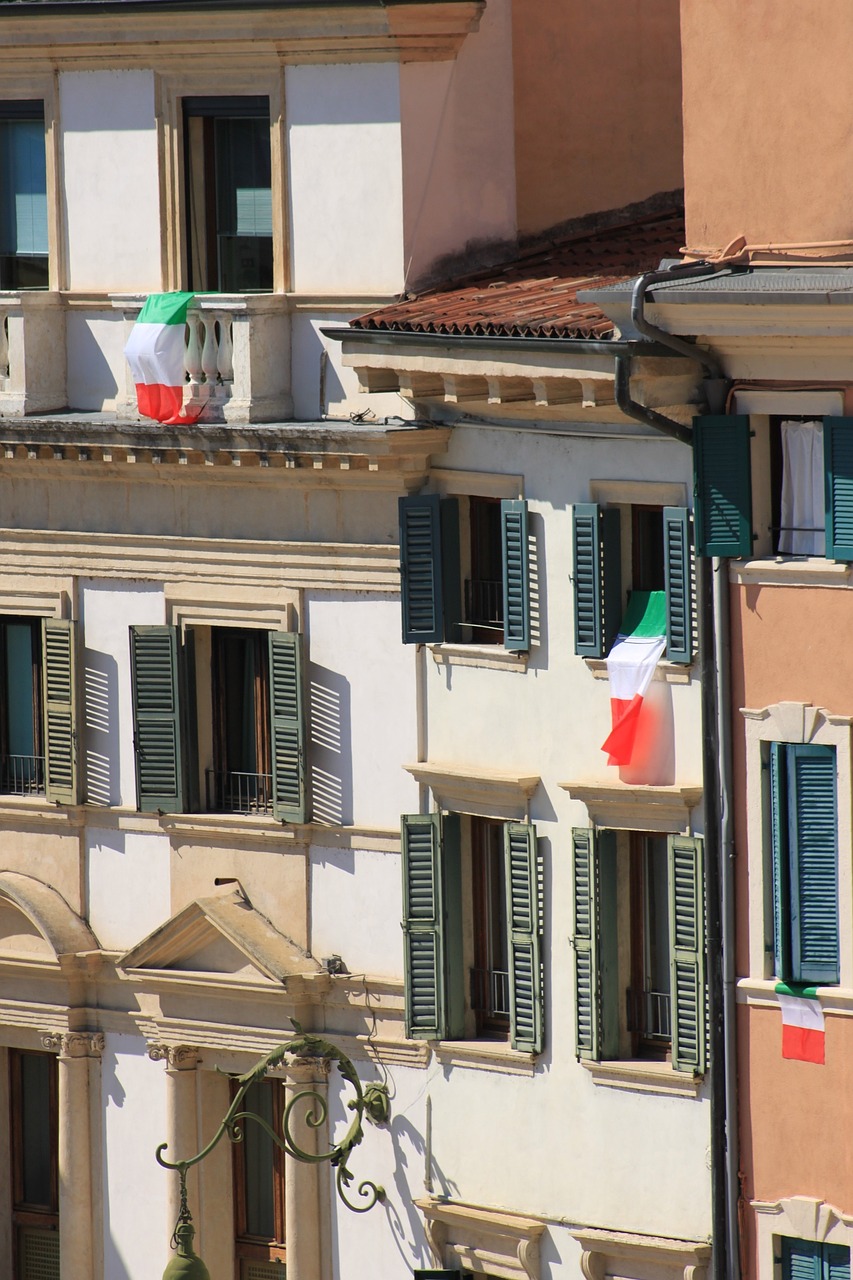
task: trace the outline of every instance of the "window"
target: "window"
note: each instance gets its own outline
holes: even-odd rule
[[[23,1280],[37,1276],[46,1280],[59,1280],[58,1125],[57,1096],[57,1064],[55,1055],[9,1050],[10,1079],[12,1182],[12,1228],[15,1275]]]
[[[637,504],[627,508],[625,519],[618,505],[574,504],[574,528],[573,587],[575,603],[575,652],[586,657],[605,658],[618,632],[626,604],[622,581],[630,574],[629,591],[666,591],[667,660],[675,663],[691,664],[694,640],[693,607],[692,530],[688,509]],[[630,555],[623,555],[623,524],[630,537]]]
[[[40,100],[0,102],[0,290],[46,289],[48,285],[48,237],[44,103]]]
[[[543,1020],[541,957],[541,896],[535,829],[529,825],[437,814],[404,816],[402,820],[406,1014],[407,1036],[426,1039],[511,1038],[512,1047],[532,1053],[542,1052]]]
[[[75,623],[64,620],[6,616],[0,622],[0,794],[31,795],[46,794],[50,801],[62,804],[77,804],[76,689],[76,642]]]
[[[770,418],[771,519],[772,547],[778,554],[825,555],[825,475],[822,421],[814,419]]]
[[[578,1057],[596,1060],[670,1056],[675,1069],[701,1074],[705,1069],[704,889],[701,839],[576,828],[573,832],[573,857],[575,984]]]
[[[238,1280],[276,1280],[283,1275],[286,1262],[284,1153],[261,1126],[252,1120],[244,1120],[240,1122],[243,1135],[242,1141],[233,1145],[235,1204],[235,1248]],[[285,1093],[283,1082],[274,1079],[255,1082],[244,1097],[244,1110],[256,1114],[277,1134],[282,1134]]]
[[[523,501],[470,497],[461,499],[430,494],[399,499],[403,639],[405,643],[469,642],[503,644],[507,650],[529,651],[531,634],[527,504]]]
[[[773,933],[776,976],[783,981],[801,984],[835,984],[839,983],[838,853],[835,749],[827,745],[775,743],[769,745],[770,830],[773,871]]]
[[[213,769],[206,771],[207,808],[212,811],[272,813],[272,778],[270,752],[269,640],[266,632],[233,628],[214,628],[212,634]]]
[[[246,293],[273,289],[272,199],[269,98],[261,97],[189,98],[183,100],[189,288],[196,292]]]
[[[850,1280],[850,1250],[847,1246],[782,1237],[780,1241],[781,1249],[780,1258],[782,1280]]]

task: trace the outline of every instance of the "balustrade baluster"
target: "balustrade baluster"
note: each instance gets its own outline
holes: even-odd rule
[[[10,374],[9,349],[8,326],[8,313],[0,312],[0,377],[4,377],[8,378]]]
[[[218,372],[221,382],[233,382],[234,375],[233,368],[233,355],[232,316],[225,312],[218,312],[217,316],[219,328]]]
[[[212,392],[217,380],[217,362],[216,321],[215,313],[201,313],[201,322],[204,332],[204,338],[201,361],[204,377]]]
[[[199,334],[199,317],[190,314],[187,319],[187,329],[184,362],[186,371],[188,375],[193,394],[197,394],[197,389],[203,377],[201,344]]]

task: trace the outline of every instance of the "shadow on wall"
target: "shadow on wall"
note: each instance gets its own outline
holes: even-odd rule
[[[313,821],[326,825],[352,825],[353,818],[351,724],[351,695],[349,681],[340,674],[310,662],[309,667],[310,743],[310,790]]]
[[[84,691],[86,746],[86,797],[89,804],[105,807],[121,804],[119,762],[118,699],[118,670],[116,661],[111,655],[86,648],[84,660]]]
[[[394,1177],[398,1203],[405,1208],[408,1222],[404,1224],[394,1203],[387,1199],[384,1207],[397,1249],[408,1267],[432,1267],[433,1262],[426,1239],[423,1220],[413,1203],[412,1187],[418,1185],[420,1172],[415,1168],[411,1168],[408,1179],[406,1175],[412,1156],[416,1157],[426,1173],[424,1165],[426,1151],[424,1136],[403,1116],[396,1116],[389,1127],[394,1151]],[[431,1194],[447,1198],[459,1197],[458,1185],[448,1179],[432,1156],[428,1180],[432,1182],[433,1192],[422,1191],[424,1195]]]

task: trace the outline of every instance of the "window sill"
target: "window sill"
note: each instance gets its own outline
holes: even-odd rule
[[[639,1059],[619,1061],[593,1061],[581,1058],[581,1064],[590,1074],[594,1083],[606,1087],[650,1094],[685,1097],[696,1097],[703,1083],[702,1078],[688,1073],[676,1071],[669,1063]]]
[[[744,584],[804,586],[825,586],[848,587],[851,576],[851,564],[831,561],[821,557],[798,557],[776,556],[771,557],[736,560],[729,562],[729,581]]]
[[[657,664],[653,678],[656,681],[661,681],[671,684],[691,684],[693,665],[681,664],[666,661],[662,661]],[[608,675],[606,659],[584,658],[583,661],[595,679],[607,680]]]
[[[442,643],[428,646],[437,665],[450,666],[471,667],[522,672],[526,671],[529,659],[529,652],[510,651],[499,645],[447,644]]]
[[[534,1076],[537,1056],[512,1049],[508,1042],[483,1041],[443,1041],[433,1044],[433,1050],[438,1061],[444,1066],[464,1067],[513,1075]]]
[[[777,1009],[780,1007],[776,990],[777,978],[763,979],[748,977],[737,980],[737,999],[738,1003]],[[816,997],[825,1013],[829,1013],[847,1016],[853,1015],[853,989],[841,986],[817,986]]]

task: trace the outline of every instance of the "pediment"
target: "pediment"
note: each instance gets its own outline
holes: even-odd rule
[[[0,875],[0,957],[11,955],[56,962],[61,956],[98,950],[98,942],[84,920],[77,915],[57,890],[33,877],[5,870]]]

